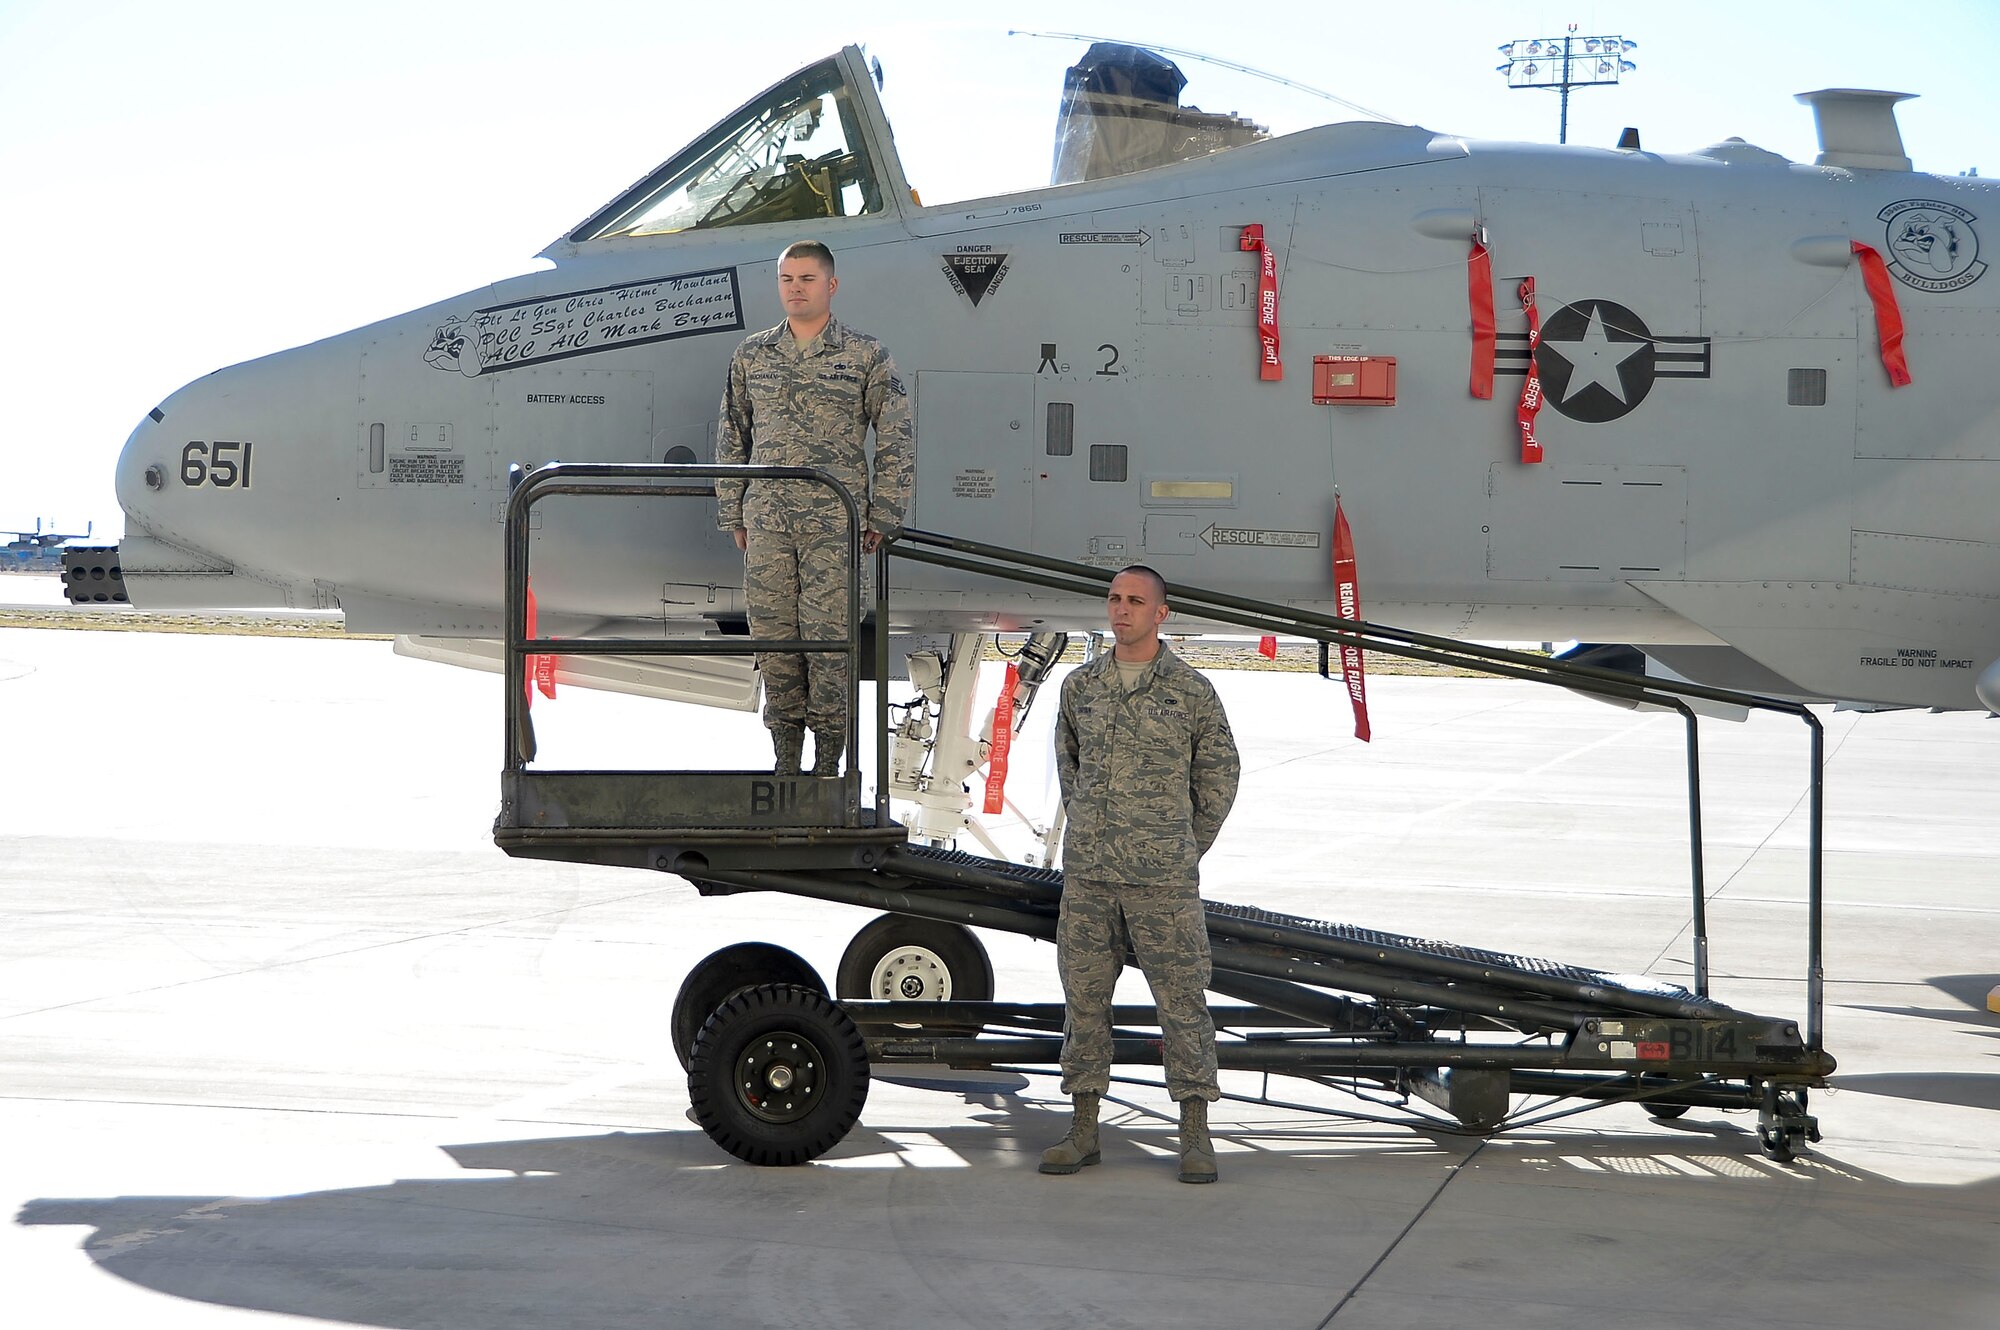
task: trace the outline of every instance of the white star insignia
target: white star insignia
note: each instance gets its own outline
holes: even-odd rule
[[[1604,327],[1598,305],[1593,304],[1585,330],[1578,339],[1548,345],[1560,347],[1559,353],[1573,368],[1561,400],[1566,403],[1593,384],[1601,386],[1622,404],[1630,405],[1619,372],[1624,363],[1647,345],[1647,341],[1612,341]]]

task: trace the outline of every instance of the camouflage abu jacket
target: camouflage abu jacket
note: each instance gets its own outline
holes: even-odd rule
[[[1109,651],[1064,680],[1055,734],[1057,767],[1069,825],[1062,858],[1066,875],[1128,883],[1197,887],[1199,858],[1212,845],[1235,798],[1241,765],[1225,711],[1210,682],[1161,642],[1158,654],[1128,694]]]
[[[878,340],[831,319],[819,335],[800,348],[785,322],[745,338],[732,356],[721,410],[716,449],[717,463],[820,467],[832,474],[852,491],[865,524],[890,535],[901,529],[911,498],[915,449],[908,397],[889,354]],[[745,525],[745,482],[718,480],[718,525],[727,530]],[[838,506],[831,493],[809,482],[776,482],[785,487],[786,506]],[[865,443],[871,424],[876,434],[873,489]],[[749,486],[754,491],[770,487],[771,481]],[[761,496],[752,492],[752,512]]]

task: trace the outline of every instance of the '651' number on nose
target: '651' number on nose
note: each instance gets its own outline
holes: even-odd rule
[[[218,488],[249,488],[251,484],[252,443],[248,442],[222,441],[213,442],[191,441],[184,446],[180,462],[180,477],[184,485],[195,487],[205,483]]]

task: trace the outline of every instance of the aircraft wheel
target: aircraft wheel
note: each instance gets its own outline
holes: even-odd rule
[[[671,1037],[674,1051],[684,1070],[688,1069],[695,1038],[712,1013],[733,995],[745,989],[768,984],[793,984],[824,994],[827,987],[812,966],[795,953],[770,943],[739,943],[714,952],[697,964],[684,980],[675,1000],[671,1017]]]
[[[992,967],[985,949],[973,932],[962,925],[887,913],[860,930],[843,953],[836,975],[836,994],[843,999],[903,1001],[991,1001],[994,988]],[[977,1034],[977,1026],[938,1028],[938,1033]]]
[[[1677,1119],[1685,1115],[1689,1110],[1689,1105],[1679,1104],[1646,1102],[1644,1106],[1647,1112],[1655,1119],[1663,1121]]]
[[[765,984],[736,993],[715,1010],[697,1034],[688,1068],[690,1097],[696,1121],[710,1138],[734,1156],[758,1166],[790,1166],[813,1160],[839,1142],[857,1121],[869,1090],[869,1066],[865,1043],[853,1023],[825,993],[793,984]]]

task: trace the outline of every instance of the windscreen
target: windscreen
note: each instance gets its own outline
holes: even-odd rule
[[[658,234],[715,227],[860,215],[882,210],[882,189],[863,142],[859,118],[838,64],[828,60],[765,92],[584,224],[570,238],[576,241]]]

